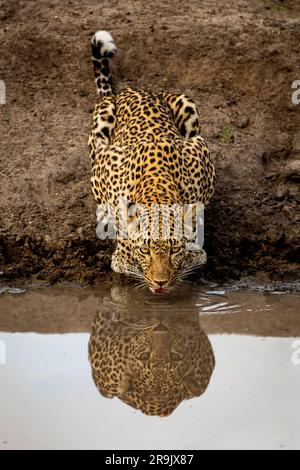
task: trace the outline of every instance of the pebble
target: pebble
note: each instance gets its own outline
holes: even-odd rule
[[[235,122],[236,127],[241,128],[239,129],[243,129],[246,128],[249,124],[250,121],[248,117],[242,117]]]
[[[89,92],[86,90],[80,90],[79,92],[79,96],[82,97],[84,97],[89,96]]]
[[[300,160],[294,160],[286,164],[281,173],[283,177],[284,177],[287,179],[295,179],[300,180]]]
[[[8,288],[8,292],[14,294],[20,294],[26,292],[26,289],[18,288]]]
[[[50,236],[47,234],[42,238],[44,238],[44,242],[48,245],[50,245],[52,241]]]
[[[21,288],[10,288],[12,287],[2,286],[4,287],[0,287],[0,294],[7,292],[13,294],[20,294],[26,292],[26,290]]]
[[[82,241],[84,238],[83,227],[80,227],[76,229],[76,232]]]

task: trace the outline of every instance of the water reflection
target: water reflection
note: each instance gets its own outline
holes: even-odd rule
[[[174,297],[159,298],[136,295],[129,291],[116,288],[112,292],[112,296],[105,298],[94,320],[89,345],[89,357],[95,384],[102,395],[108,398],[117,397],[127,404],[148,415],[169,416],[183,400],[201,396],[207,390],[215,365],[215,358],[209,339],[201,327],[199,320],[199,310],[195,307],[183,312],[180,308],[180,302]]]

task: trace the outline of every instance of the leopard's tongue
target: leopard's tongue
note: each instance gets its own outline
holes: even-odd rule
[[[150,289],[152,293],[157,294],[168,294],[169,292],[170,291],[166,288],[162,288],[154,289],[152,288]]]

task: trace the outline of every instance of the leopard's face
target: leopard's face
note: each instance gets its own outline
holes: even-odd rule
[[[101,394],[108,398],[118,397],[123,401],[149,415],[167,416],[178,406],[181,401],[203,394],[208,386],[215,363],[213,352],[209,340],[200,327],[198,322],[189,326],[176,324],[173,320],[163,320],[153,319],[142,322],[119,321],[115,323],[106,319],[105,323],[100,322],[94,327],[90,342],[89,352],[94,380]]]
[[[135,249],[135,255],[139,268],[142,273],[144,281],[153,293],[163,292],[167,292],[173,287],[177,280],[179,270],[184,260],[185,248],[185,244],[183,241],[171,240],[165,241],[159,240],[157,241],[150,241],[150,243],[140,242],[136,242]]]
[[[112,260],[112,269],[117,272],[123,272],[137,279],[140,285],[147,287],[154,293],[168,293],[178,281],[182,280],[195,269],[206,263],[206,253],[194,243],[189,243],[186,237],[182,207],[177,206],[164,212],[165,208],[161,206],[154,206],[155,209],[151,208],[151,214],[148,208],[143,207],[139,213],[128,221],[128,239],[119,241]],[[194,245],[192,250],[190,245]]]
[[[196,245],[187,249],[188,245],[186,241],[171,240],[159,240],[150,242],[145,240],[125,241],[119,242],[117,248],[112,257],[112,269],[116,272],[124,272],[131,277],[142,287],[146,287],[150,289],[152,293],[159,294],[166,294],[175,287],[176,283],[180,282],[184,280],[195,271],[205,264],[207,259],[206,252],[201,248]],[[124,258],[126,261],[126,266],[124,263]]]
[[[146,380],[149,386],[153,387],[157,386],[155,379],[156,374],[163,369],[168,370],[168,373],[172,375],[180,374],[185,365],[189,350],[187,343],[181,335],[170,327],[165,321],[156,321],[143,327],[132,339],[130,343],[131,371],[135,375],[139,377],[142,382]]]

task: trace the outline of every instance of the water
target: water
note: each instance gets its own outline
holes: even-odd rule
[[[228,287],[194,287],[186,285],[167,297],[157,297],[147,292],[129,288],[114,288],[109,292],[94,288],[49,288],[31,289],[25,292],[2,290],[0,297],[0,358],[1,392],[0,449],[164,449],[300,449],[300,295],[276,291],[252,291]],[[110,371],[112,355],[117,368]]]

